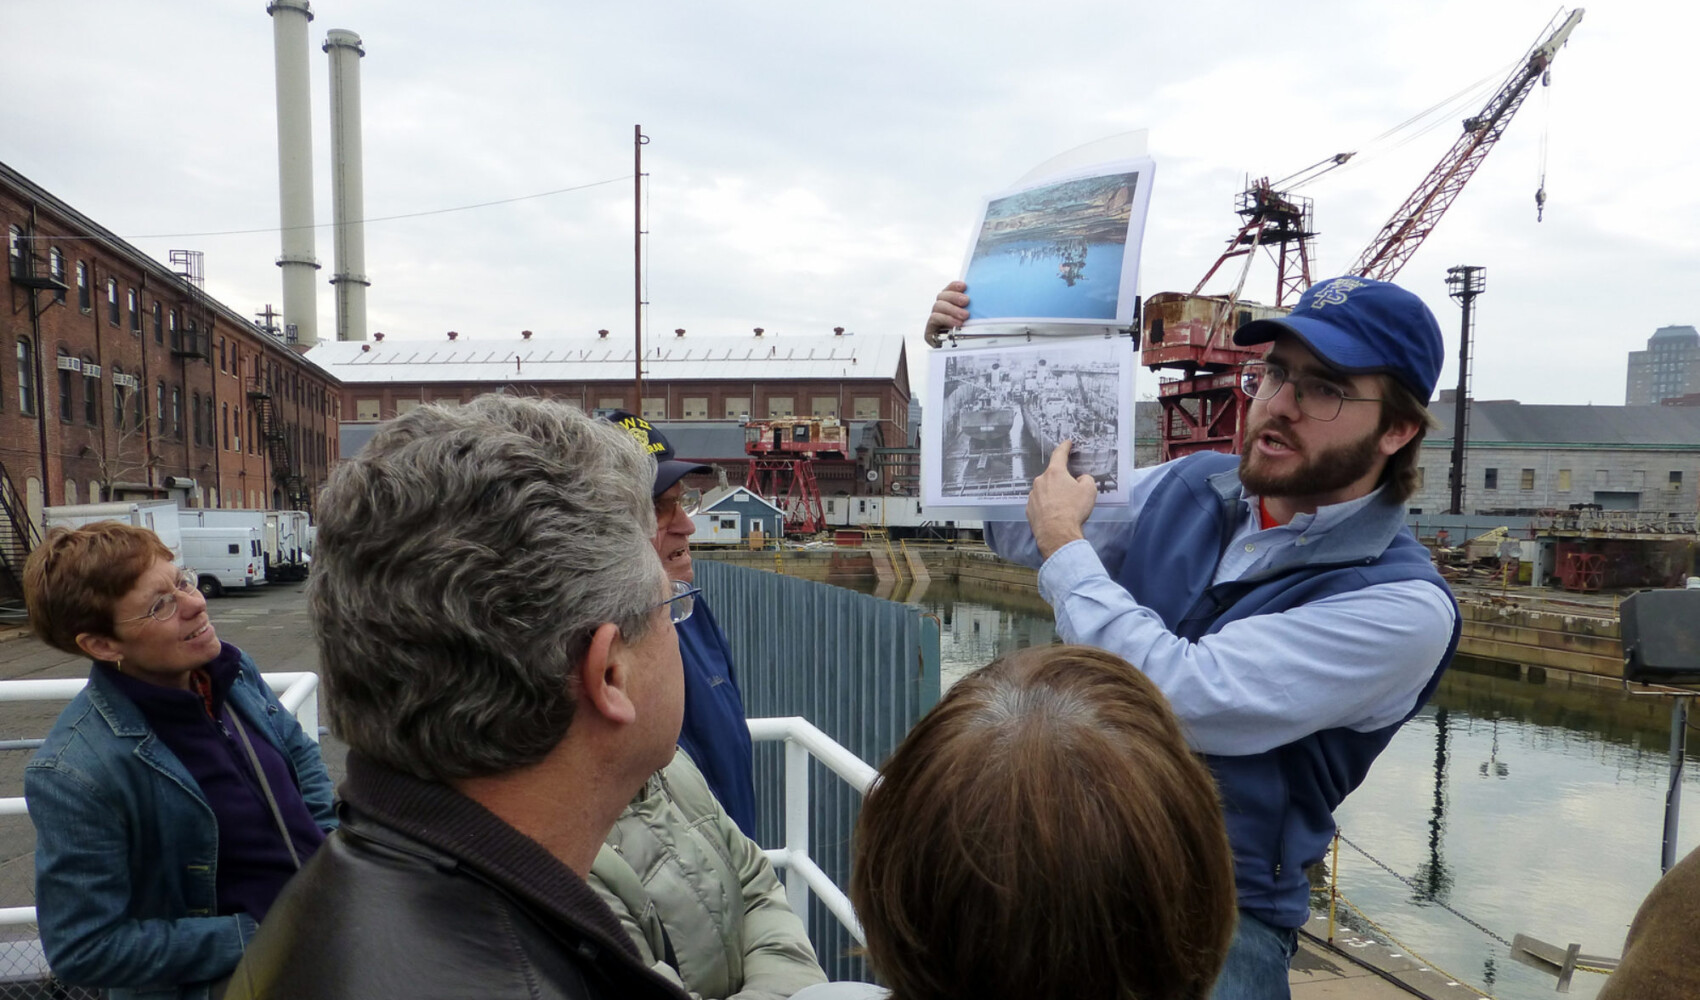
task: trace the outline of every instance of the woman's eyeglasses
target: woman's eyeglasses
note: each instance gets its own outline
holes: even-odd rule
[[[181,572],[176,582],[174,591],[159,596],[154,602],[147,613],[142,615],[120,620],[118,623],[126,623],[150,618],[162,622],[169,621],[177,615],[177,603],[179,595],[197,591],[197,582],[188,572]]]

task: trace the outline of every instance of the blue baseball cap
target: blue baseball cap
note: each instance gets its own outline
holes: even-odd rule
[[[1442,364],[1444,348],[1438,321],[1418,296],[1392,283],[1366,278],[1347,276],[1317,282],[1307,289],[1287,317],[1254,320],[1237,329],[1233,342],[1245,346],[1269,342],[1284,334],[1292,335],[1324,361],[1348,374],[1384,373],[1393,376],[1425,404],[1431,399]]]
[[[660,430],[653,427],[649,421],[627,411],[619,410],[608,415],[607,419],[631,434],[657,462],[656,474],[652,490],[652,497],[658,497],[687,474],[713,472],[713,467],[704,464],[676,459],[674,449]]]

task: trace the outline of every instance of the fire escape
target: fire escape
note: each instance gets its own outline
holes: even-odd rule
[[[40,532],[28,512],[23,493],[19,491],[4,464],[0,462],[0,599],[8,601],[23,599],[22,577],[24,564],[32,550],[41,540]],[[34,251],[34,238],[25,236],[17,247],[10,248],[10,278],[13,285],[28,290],[32,330],[37,350],[41,350],[40,318],[52,305],[61,304],[68,287],[61,275],[54,275]],[[41,384],[37,375],[33,389],[37,402],[37,420],[46,419],[42,413]],[[49,293],[44,305],[40,296],[41,291]]]
[[[290,440],[273,398],[271,383],[269,377],[249,380],[246,393],[251,410],[256,414],[261,438],[264,442],[274,482],[282,494],[286,509],[311,511],[311,494],[305,478],[296,467]]]

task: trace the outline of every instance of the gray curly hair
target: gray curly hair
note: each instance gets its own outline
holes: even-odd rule
[[[557,402],[487,394],[462,407],[422,406],[385,425],[357,455],[336,467],[319,499],[321,517],[307,599],[316,632],[331,728],[353,749],[395,769],[437,782],[502,773],[536,762],[561,741],[573,717],[578,691],[573,675],[599,625],[612,621],[631,642],[647,633],[665,575],[648,542],[656,529],[650,492],[655,463],[628,433]]]

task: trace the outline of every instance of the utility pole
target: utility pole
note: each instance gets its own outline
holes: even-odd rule
[[[634,384],[637,398],[634,407],[641,417],[643,408],[642,349],[643,316],[643,244],[642,181],[644,174],[642,168],[642,149],[650,140],[642,132],[640,124],[634,126],[634,341]]]
[[[1485,292],[1485,267],[1460,264],[1448,269],[1446,280],[1450,296],[1461,303],[1462,321],[1459,355],[1458,380],[1455,398],[1454,431],[1451,458],[1449,514],[1461,515],[1464,490],[1464,459],[1468,420],[1468,407],[1470,387],[1469,370],[1471,355],[1471,339],[1476,297]]]

